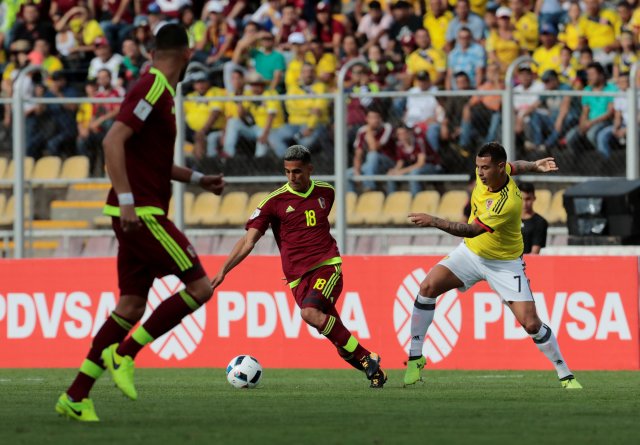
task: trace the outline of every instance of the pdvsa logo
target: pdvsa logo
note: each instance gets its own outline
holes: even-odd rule
[[[202,340],[206,323],[206,310],[204,304],[199,309],[183,318],[182,322],[170,331],[153,341],[150,346],[154,353],[164,360],[169,360],[172,358],[179,360],[183,360],[193,353]],[[144,323],[155,309],[166,299],[185,288],[184,284],[174,275],[170,275],[159,279],[155,279],[152,287],[148,295],[147,306],[141,322]]]
[[[423,353],[429,363],[438,363],[449,355],[457,343],[460,334],[462,318],[461,304],[456,290],[452,290],[438,297],[434,320],[428,331],[423,347]],[[394,303],[394,326],[398,340],[403,349],[408,353],[411,341],[410,324],[414,301],[419,290],[419,286],[426,276],[425,270],[418,268],[404,278],[397,291]]]

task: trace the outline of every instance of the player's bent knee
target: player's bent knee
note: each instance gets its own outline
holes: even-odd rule
[[[429,278],[427,278],[421,283],[420,287],[420,291],[419,291],[421,296],[429,298],[437,298],[439,295],[435,287]]]
[[[318,329],[322,324],[326,315],[319,310],[315,308],[311,307],[301,308],[301,316],[304,321],[308,324]]]
[[[213,289],[209,280],[206,279],[202,280],[198,280],[195,282],[189,283],[186,287],[186,291],[201,305],[206,303],[212,297],[213,293]]]
[[[525,330],[528,334],[535,334],[539,332],[541,328],[542,324],[540,320],[536,318],[537,319],[534,319],[526,320],[522,325]]]

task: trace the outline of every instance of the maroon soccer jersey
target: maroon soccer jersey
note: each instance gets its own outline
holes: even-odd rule
[[[287,184],[271,193],[258,207],[251,216],[246,225],[246,229],[253,228],[264,234],[270,225],[281,254],[282,267],[287,281],[292,282],[299,278],[306,272],[326,261],[335,259],[336,264],[340,256],[335,239],[331,236],[328,218],[335,196],[334,188],[329,184],[321,181],[312,181],[310,188],[306,193],[300,193],[295,191]]]
[[[116,119],[133,129],[134,133],[125,143],[125,158],[127,175],[134,198],[136,207],[149,206],[159,208],[167,214],[171,191],[171,172],[174,161],[174,148],[176,133],[173,96],[175,93],[165,77],[159,70],[152,68],[149,72],[143,75],[126,96]],[[112,187],[106,200],[108,205],[118,207],[117,197]]]

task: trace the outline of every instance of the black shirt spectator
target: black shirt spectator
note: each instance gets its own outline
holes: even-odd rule
[[[43,39],[47,41],[51,48],[56,48],[55,43],[55,31],[53,27],[50,23],[42,21],[39,15],[38,8],[32,4],[25,4],[23,11],[23,19],[15,24],[11,34],[12,42],[20,40],[28,40],[32,47],[37,39]]]
[[[547,221],[533,210],[533,204],[536,198],[534,185],[530,183],[520,183],[519,188],[521,192],[523,205],[522,212],[522,225],[521,227],[524,245],[524,249],[523,253],[539,254],[541,249],[546,246],[546,241],[548,224]]]

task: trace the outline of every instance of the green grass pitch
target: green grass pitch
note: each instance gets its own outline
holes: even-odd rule
[[[135,374],[140,399],[133,403],[118,392],[106,374],[97,384],[92,394],[101,423],[82,424],[57,417],[53,408],[57,398],[74,376],[75,370],[0,370],[0,444],[123,444],[127,443],[288,444],[512,444],[640,444],[640,372],[581,372],[577,375],[585,390],[573,392],[562,390],[553,372],[497,371],[427,371],[424,383],[405,389],[401,387],[403,371],[390,371],[389,381],[383,390],[371,390],[363,375],[350,370],[266,370],[261,387],[253,390],[237,390],[228,385],[222,369],[189,369],[185,370],[141,369]]]

